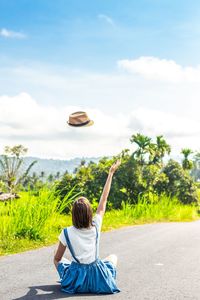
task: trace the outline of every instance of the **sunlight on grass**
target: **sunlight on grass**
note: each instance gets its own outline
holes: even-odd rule
[[[71,193],[61,203],[59,197],[55,197],[53,193],[46,189],[42,189],[37,196],[30,193],[22,193],[20,199],[5,203],[0,203],[0,255],[4,255],[23,251],[49,245],[57,241],[61,229],[72,224],[71,220],[71,216],[63,213],[66,207],[70,205],[75,196]],[[176,221],[190,221],[198,219],[198,207],[190,205],[183,205],[176,199],[171,199],[164,195],[160,197],[154,195],[148,199],[143,198],[135,205],[123,202],[121,210],[113,210],[107,211],[104,218],[102,230],[106,231],[124,226],[140,224],[156,222]]]
[[[0,230],[0,253],[18,252],[25,249],[29,249],[29,245],[45,245],[50,243],[55,240],[55,237],[62,227],[70,225],[70,218],[62,215],[63,210],[70,204],[74,197],[69,193],[61,204],[59,197],[55,197],[53,193],[46,189],[42,189],[37,196],[36,196],[31,193],[21,193],[21,198],[14,201],[4,203],[0,203],[0,219],[1,223]]]
[[[191,221],[199,219],[198,210],[196,206],[188,205],[184,205],[179,202],[176,198],[172,199],[164,195],[160,197],[154,195],[154,198],[150,200],[140,199],[137,205],[133,205],[122,202],[122,209],[107,212],[104,219],[103,230],[107,230],[124,226],[129,225],[149,223],[156,222],[163,222],[170,221],[170,222],[177,221],[181,222],[187,221]]]

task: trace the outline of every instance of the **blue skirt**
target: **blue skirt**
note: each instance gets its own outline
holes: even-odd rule
[[[62,291],[70,294],[79,293],[88,293],[107,294],[111,294],[120,292],[116,285],[115,278],[116,280],[116,269],[112,263],[108,261],[103,261],[99,259],[89,264],[83,264],[72,261],[70,264],[64,262],[60,262],[57,269],[60,277],[61,289]]]

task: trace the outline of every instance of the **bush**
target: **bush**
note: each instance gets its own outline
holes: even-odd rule
[[[164,192],[173,197],[177,196],[180,201],[185,204],[196,203],[198,202],[197,188],[193,180],[187,171],[183,170],[179,163],[173,160],[170,160],[164,168],[163,170],[163,174],[167,175],[168,181],[166,181],[163,187],[163,191],[161,192]]]

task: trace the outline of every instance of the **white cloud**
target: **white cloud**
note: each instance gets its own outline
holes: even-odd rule
[[[46,107],[50,106],[59,109],[73,104],[78,107],[88,107],[94,110],[96,109],[106,115],[115,117],[120,112],[125,116],[129,116],[131,111],[136,111],[138,107],[142,107],[148,110],[162,111],[168,114],[174,115],[177,120],[184,116],[191,120],[195,121],[199,121],[200,100],[200,87],[199,83],[190,82],[178,83],[167,81],[153,80],[149,80],[137,74],[132,74],[118,70],[117,72],[109,73],[98,73],[76,70],[69,70],[59,67],[40,64],[35,64],[17,65],[13,62],[11,67],[0,68],[0,94],[18,95],[21,91],[26,91],[41,106]]]
[[[145,134],[152,136],[163,135],[167,138],[177,138],[177,139],[181,138],[200,137],[200,121],[196,121],[192,119],[185,117],[177,116],[173,114],[155,110],[142,108],[139,108],[134,111],[130,113],[128,128],[136,129]],[[200,147],[200,142],[198,141],[199,145]]]
[[[200,122],[187,118],[182,117],[156,110],[144,108],[135,109],[126,113],[116,113],[112,114],[103,112],[99,109],[93,109],[87,106],[73,106],[65,105],[61,106],[53,105],[42,105],[37,102],[27,93],[21,93],[14,97],[4,96],[0,96],[0,141],[0,151],[4,150],[2,146],[21,143],[29,148],[29,154],[44,157],[64,158],[66,159],[71,157],[112,155],[118,153],[125,148],[132,148],[129,140],[132,134],[139,132],[154,137],[162,133],[177,152],[184,147],[190,147],[194,149],[199,149],[200,145],[199,139],[200,133]],[[67,126],[66,122],[69,114],[79,109],[88,111],[89,117],[95,121],[93,127],[79,128],[74,128]]]
[[[115,154],[125,148],[133,147],[129,141],[131,134],[138,132],[151,136],[163,134],[174,150],[178,151],[184,147],[190,147],[195,150],[200,150],[200,123],[199,119],[200,101],[200,90],[198,81],[187,80],[181,75],[181,81],[176,80],[178,72],[185,69],[174,62],[169,65],[166,59],[163,68],[158,68],[155,75],[144,76],[146,64],[140,71],[131,73],[118,71],[111,74],[85,72],[78,70],[67,70],[63,68],[42,65],[15,65],[0,69],[1,84],[0,88],[1,94],[12,94],[16,97],[6,96],[0,96],[0,146],[21,143],[29,148],[29,154],[46,157],[68,158],[78,156],[98,156]],[[69,113],[80,109],[87,111],[96,124],[92,127],[81,129],[70,128],[66,126],[66,119]],[[167,77],[158,76],[159,72],[163,72]],[[26,93],[19,93],[25,89]],[[137,61],[141,62],[141,57]],[[170,77],[175,77],[172,81]]]
[[[77,105],[84,105],[97,108],[105,112],[113,113],[130,111],[140,106],[173,113],[179,116],[184,115],[188,115],[193,118],[199,118],[200,102],[200,87],[198,82],[185,81],[183,82],[176,82],[164,80],[150,80],[135,73],[121,72],[120,69],[111,73],[101,73],[89,72],[85,70],[70,70],[63,67],[45,65],[41,63],[35,64],[26,62],[26,66],[22,64],[13,62],[9,68],[8,63],[6,68],[0,67],[0,74],[1,79],[0,88],[0,94],[8,94],[15,95],[25,90],[41,103],[56,103],[57,106],[74,103]]]
[[[166,81],[176,83],[185,82],[196,83],[200,83],[200,65],[195,67],[189,66],[184,67],[178,64],[174,60],[161,59],[154,57],[143,56],[145,57],[140,57],[134,60],[125,59],[118,61],[118,66],[122,69],[134,74],[138,74],[142,76],[147,79],[150,79],[160,81]]]
[[[5,38],[11,38],[18,39],[22,39],[26,38],[26,35],[24,33],[12,31],[4,28],[3,28],[1,29],[0,30],[0,36],[1,36]]]
[[[0,97],[0,110],[1,114],[0,121],[0,137],[1,145],[21,143],[27,145],[30,150],[30,154],[47,157],[55,157],[66,158],[80,156],[96,156],[109,154],[118,151],[119,139],[123,140],[126,135],[126,129],[123,124],[124,120],[120,116],[116,119],[111,116],[103,114],[100,110],[85,108],[89,115],[95,122],[94,127],[82,128],[74,128],[67,126],[66,122],[69,114],[84,108],[76,106],[65,106],[58,108],[55,106],[47,106],[39,105],[31,96],[26,93],[22,93],[14,97],[4,96]]]
[[[105,21],[109,24],[113,26],[115,25],[115,24],[112,18],[104,14],[100,14],[99,13],[98,18]]]

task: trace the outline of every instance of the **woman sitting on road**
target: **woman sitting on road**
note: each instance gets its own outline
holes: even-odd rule
[[[99,247],[99,241],[102,222],[106,207],[107,199],[110,189],[113,175],[120,164],[119,160],[111,166],[103,191],[95,216],[92,218],[92,208],[87,198],[81,197],[73,203],[72,214],[72,220],[73,226],[63,229],[59,237],[60,242],[54,258],[54,263],[59,274],[62,291],[72,294],[75,293],[95,293],[102,294],[111,293],[116,293],[120,291],[117,287],[115,282],[116,276],[116,271],[117,259],[116,255],[111,255],[102,260],[98,257]],[[63,255],[67,246],[71,254],[71,262],[63,257]]]

